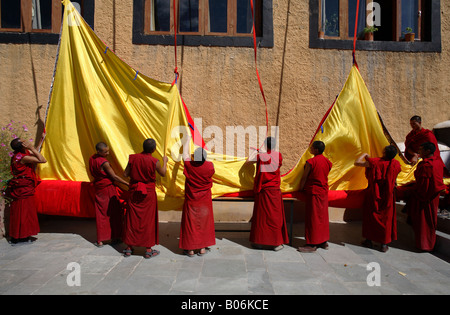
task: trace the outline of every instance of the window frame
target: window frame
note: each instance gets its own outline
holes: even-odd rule
[[[190,46],[225,46],[248,47],[253,47],[253,33],[237,33],[235,17],[233,16],[237,9],[235,0],[228,0],[228,6],[227,33],[206,32],[207,18],[208,0],[198,0],[204,4],[199,6],[199,16],[201,15],[199,22],[199,32],[180,32],[177,30],[177,40],[181,45]],[[150,5],[150,0],[133,0],[133,44],[160,45],[174,45],[173,1],[171,1],[171,11],[170,32],[150,31],[149,19],[144,18],[149,15]],[[261,30],[256,35],[257,45],[260,47],[273,47],[274,43],[273,38],[273,13],[272,0],[261,0],[261,8],[257,11],[259,15],[256,19],[260,23],[256,23],[255,28]],[[177,22],[177,28],[179,27]]]
[[[60,34],[62,18],[57,12],[62,12],[63,6],[61,0],[52,0],[52,29],[33,29],[31,16],[32,6],[32,0],[21,0],[21,28],[13,29],[4,29],[0,28],[0,43],[11,43],[20,44],[24,43],[39,44],[58,44]],[[95,0],[82,0],[81,8],[83,17],[90,26],[94,29],[94,22]]]
[[[440,0],[430,0],[430,16],[431,20],[430,40],[425,42],[420,40],[413,42],[398,41],[401,37],[402,32],[400,23],[396,22],[395,35],[396,41],[371,41],[357,40],[356,45],[357,50],[381,51],[426,52],[442,52],[441,35],[441,29]],[[320,10],[319,0],[309,0],[310,19],[309,28],[309,48],[332,49],[353,50],[353,39],[335,39],[327,38],[321,39],[318,37]],[[425,17],[423,14],[419,20],[423,23]],[[397,7],[397,20],[400,13]],[[419,25],[421,34],[423,25]],[[398,8],[399,2],[396,3]]]

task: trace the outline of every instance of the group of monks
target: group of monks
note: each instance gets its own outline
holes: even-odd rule
[[[164,178],[168,160],[165,155],[161,162],[152,155],[157,145],[154,139],[145,139],[142,153],[131,154],[123,175],[128,181],[116,175],[107,159],[110,147],[101,141],[96,146],[96,152],[89,160],[89,167],[95,189],[95,204],[97,235],[96,246],[101,247],[106,241],[117,242],[122,241],[127,245],[123,253],[125,257],[131,256],[135,247],[146,247],[144,258],[148,259],[159,255],[159,251],[151,248],[159,242],[158,205],[155,187],[157,173]],[[440,157],[436,139],[431,131],[421,127],[421,117],[415,116],[410,119],[412,130],[406,138],[405,156],[413,163],[420,161],[415,172],[416,182],[402,191],[409,219],[415,233],[417,249],[432,251],[436,241],[437,212],[440,193],[446,189],[443,181],[445,166]],[[250,241],[253,247],[280,250],[289,242],[285,218],[282,192],[280,188],[281,178],[282,154],[276,150],[275,138],[267,137],[262,150],[254,150],[245,163],[256,163],[256,173],[254,181],[254,206],[251,222]],[[185,196],[180,229],[179,246],[186,256],[205,255],[215,243],[215,231],[211,189],[213,184],[214,167],[212,162],[208,161],[206,151],[199,147],[191,155],[186,141],[183,152],[185,184]],[[396,210],[396,179],[401,170],[399,162],[394,159],[397,154],[396,146],[390,145],[385,148],[381,157],[370,157],[366,152],[356,159],[355,165],[366,168],[366,177],[368,181],[363,210],[362,234],[365,239],[363,245],[373,247],[373,242],[380,243],[382,252],[388,251],[388,244],[397,239]],[[45,158],[29,143],[15,138],[11,143],[14,153],[11,162],[11,170],[14,177],[9,183],[8,195],[12,198],[10,220],[10,235],[12,244],[23,241],[30,242],[34,240],[31,236],[39,234],[39,226],[34,198],[34,192],[37,182],[34,168],[37,163],[46,163]],[[333,164],[324,156],[325,144],[321,141],[314,141],[308,150],[315,156],[306,161],[299,188],[305,195],[305,245],[297,249],[304,253],[314,252],[319,248],[327,249],[330,236],[328,210],[328,176]],[[115,185],[116,181],[129,187],[125,212]]]

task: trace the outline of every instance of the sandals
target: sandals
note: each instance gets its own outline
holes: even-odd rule
[[[153,257],[157,256],[161,253],[157,250],[153,250],[153,248],[150,252],[148,251],[145,252],[144,257],[145,259],[149,259]]]
[[[203,256],[207,254],[210,250],[210,248],[206,248],[208,247],[204,248],[205,252],[201,253],[201,249],[197,254],[199,256]]]
[[[125,249],[124,251],[123,249],[124,257],[130,257],[133,252],[133,250],[131,249]]]
[[[194,257],[195,255],[195,253],[190,254],[190,252],[189,254],[190,250],[183,250],[183,254],[188,256],[189,257]]]

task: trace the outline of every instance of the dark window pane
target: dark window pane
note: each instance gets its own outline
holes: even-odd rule
[[[327,36],[334,36],[338,37],[340,35],[339,30],[339,0],[322,0],[322,8],[321,6],[322,14],[322,19],[321,23],[323,30]]]
[[[401,29],[402,33],[406,32],[406,28],[411,28],[413,33],[418,33],[418,0],[402,0],[401,5]]]
[[[357,5],[357,0],[349,0],[348,7],[349,12],[348,13],[348,18],[349,18],[348,22],[349,28],[348,27],[349,34],[347,35],[351,38],[353,38],[354,37],[356,13]],[[357,33],[358,37],[361,37],[364,33],[364,29],[366,25],[366,1],[364,0],[360,0],[358,18],[358,26]]]
[[[170,0],[152,0],[151,4],[150,31],[170,31]]]
[[[21,28],[20,15],[20,0],[2,0],[4,1],[0,1],[1,3],[1,28]]]
[[[52,0],[32,0],[32,29],[51,29],[52,11]]]
[[[214,32],[227,33],[227,0],[209,0],[209,32]]]
[[[253,22],[250,0],[238,0],[237,3],[237,33],[250,33],[252,32]]]
[[[179,5],[179,30],[182,32],[197,32],[199,31],[198,27],[199,23],[199,0],[180,0]]]

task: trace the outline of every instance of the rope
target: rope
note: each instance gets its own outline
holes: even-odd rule
[[[256,33],[255,26],[254,9],[253,0],[250,0],[252,16],[253,30],[253,39],[254,47],[255,67],[257,76],[260,89],[265,105],[266,117],[266,135],[268,135],[269,126],[268,119],[268,112],[267,103],[264,92],[262,84],[257,66],[257,54]]]
[[[357,35],[358,23],[358,19],[360,2],[361,1],[357,0],[356,14],[355,21],[354,35],[353,44],[353,50],[352,54],[353,58],[353,63],[358,69],[358,67],[355,56],[356,46]]]

